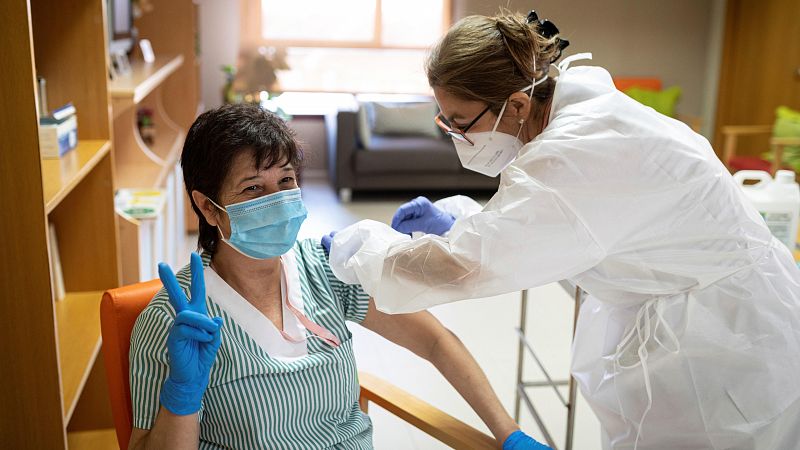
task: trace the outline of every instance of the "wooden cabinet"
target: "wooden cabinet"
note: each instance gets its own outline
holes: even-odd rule
[[[722,127],[730,125],[772,125],[775,120],[775,108],[783,104],[800,111],[800,0],[731,0],[727,3],[724,45],[720,71],[720,83],[714,141],[716,149],[722,150]],[[769,134],[764,134],[753,137],[741,137],[737,154],[756,156],[769,151]]]

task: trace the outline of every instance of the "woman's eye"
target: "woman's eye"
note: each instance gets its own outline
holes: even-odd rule
[[[290,183],[294,181],[294,178],[292,177],[286,177],[281,180],[281,183]]]
[[[253,192],[257,191],[260,187],[256,185],[252,185],[254,186],[250,186],[244,189],[243,192]]]

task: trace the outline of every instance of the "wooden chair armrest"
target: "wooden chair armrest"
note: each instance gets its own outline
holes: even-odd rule
[[[770,139],[770,144],[772,145],[791,146],[800,145],[800,137],[774,137]]]
[[[730,163],[731,159],[735,156],[738,139],[739,136],[748,135],[768,134],[772,132],[772,127],[769,125],[730,125],[721,127],[721,131],[723,138],[723,156],[722,161],[731,171]]]
[[[775,174],[782,166],[784,154],[784,147],[789,146],[800,145],[800,138],[794,137],[772,137],[770,140],[770,145],[773,156],[772,173]]]
[[[721,127],[721,133],[724,135],[732,135],[736,136],[741,135],[768,134],[772,132],[772,125],[729,125]]]
[[[367,411],[366,406],[368,402],[372,402],[452,448],[461,449],[498,449],[499,445],[495,439],[440,410],[395,386],[379,378],[364,372],[359,372],[360,392],[360,403],[363,411]]]

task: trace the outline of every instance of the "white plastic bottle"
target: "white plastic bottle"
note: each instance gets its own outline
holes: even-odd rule
[[[800,215],[800,188],[795,180],[795,172],[787,170],[779,170],[773,180],[769,173],[762,171],[754,171],[747,170],[734,173],[734,178],[744,191],[745,195],[762,216],[773,235],[791,250],[795,250],[798,231],[798,219]],[[745,180],[758,180],[758,184],[744,185]]]

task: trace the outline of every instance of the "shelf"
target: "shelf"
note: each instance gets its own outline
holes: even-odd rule
[[[97,450],[119,450],[115,429],[102,429],[100,430],[68,432],[67,436],[68,444],[68,448],[72,450],[78,449]]]
[[[78,142],[77,147],[58,159],[41,159],[45,212],[49,214],[69,193],[97,164],[109,151],[111,147],[110,141],[104,140],[83,140]]]
[[[110,81],[108,86],[110,95],[114,100],[121,100],[126,101],[132,104],[137,104],[161,84],[183,64],[184,59],[182,55],[168,56],[157,57],[153,63],[146,63],[142,61],[131,61],[131,72],[125,75],[119,76],[117,79]]]
[[[98,291],[90,292],[67,293],[64,299],[55,302],[56,321],[63,401],[65,422],[69,420],[78,398],[100,348],[100,322],[99,311],[102,292]]]
[[[179,131],[169,145],[169,149],[164,152],[166,155],[164,166],[151,162],[127,163],[118,168],[116,176],[117,182],[117,188],[158,188],[163,187],[164,183],[168,176],[173,170],[180,156],[180,148],[183,144],[185,134]]]

